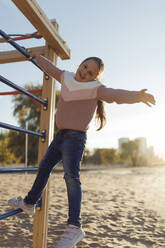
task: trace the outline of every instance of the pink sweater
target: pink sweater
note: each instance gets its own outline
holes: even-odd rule
[[[75,80],[75,74],[71,72],[63,71],[61,82],[62,86],[61,91],[57,108],[56,117],[56,124],[59,129],[68,129],[84,131],[88,129],[90,121],[91,121],[97,106],[97,101],[100,100],[104,101],[108,103],[117,102],[115,103],[121,104],[125,103],[130,104],[140,102],[138,91],[129,91],[125,90],[108,88],[103,85],[98,81],[86,82],[79,82]]]

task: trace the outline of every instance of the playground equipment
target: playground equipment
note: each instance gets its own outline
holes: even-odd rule
[[[0,35],[8,42],[15,48],[20,52],[30,61],[42,71],[42,70],[37,64],[35,61],[26,50],[26,49],[20,46],[13,40],[12,39],[11,37],[7,35],[4,31],[0,30]]]
[[[47,18],[45,14],[39,6],[35,0],[26,0],[22,1],[18,0],[11,0],[21,11],[24,15],[31,23],[35,27],[37,31],[46,41],[45,46],[25,49],[20,49],[20,46],[10,37],[5,32],[1,30],[1,34],[5,40],[1,40],[0,42],[6,42],[6,38],[10,44],[14,46],[18,50],[14,51],[0,52],[0,64],[7,63],[22,61],[27,61],[27,58],[36,66],[41,69],[36,63],[34,59],[37,55],[43,55],[49,60],[56,64],[57,60],[57,56],[59,56],[63,59],[70,59],[70,51],[66,44],[63,40],[58,34],[59,26],[55,20],[51,21]],[[53,138],[54,125],[54,121],[55,91],[55,80],[50,77],[43,77],[42,99],[35,98],[31,93],[17,86],[8,80],[1,76],[0,81],[19,91],[22,90],[22,93],[30,97],[44,106],[41,110],[40,127],[41,133],[35,134],[41,137],[39,144],[38,161],[40,161],[45,153],[49,145]],[[41,209],[37,211],[34,217],[33,232],[33,248],[47,248],[47,230],[48,216],[49,194],[49,182],[42,196],[42,202]],[[11,128],[17,130],[13,128],[18,128],[17,131],[21,131],[20,128],[7,124],[1,122],[0,126],[4,128]],[[5,214],[4,216],[8,217],[14,214],[21,212],[21,209],[19,209]],[[31,131],[29,130],[21,130],[24,132]],[[30,54],[26,52],[30,50]],[[3,171],[2,173],[8,173]]]
[[[2,220],[17,214],[22,212],[24,211],[20,208],[12,210],[11,210],[5,213],[0,215],[0,220]],[[36,209],[40,210],[41,206],[41,200],[39,200],[36,205]],[[28,172],[29,171],[34,171],[30,169],[37,169],[35,168],[29,168]],[[22,168],[19,170],[22,171],[21,169],[24,169]],[[0,173],[2,173],[1,170]],[[24,171],[25,173],[25,170]]]
[[[7,79],[0,75],[0,81],[9,86],[28,96],[35,100],[41,104],[45,106],[45,111],[47,107],[48,104],[46,99],[45,101],[36,96],[32,94],[28,91],[22,87],[19,86],[13,83]]]
[[[0,174],[9,173],[13,173],[28,172],[34,172],[38,171],[38,168],[36,167],[32,167],[28,168],[0,168]]]
[[[0,174],[7,173],[17,173],[24,172],[22,173],[27,172],[35,172],[39,169],[37,168],[0,168]],[[2,220],[9,217],[17,214],[23,212],[23,210],[19,208],[20,209],[11,210],[5,213],[0,215],[0,220]],[[38,210],[39,210],[41,206],[41,202],[40,200],[37,204],[37,206]]]
[[[37,32],[33,32],[35,33],[27,34],[10,34],[8,35],[13,38],[11,39],[15,41],[21,40],[24,40],[34,38],[39,39],[43,37]],[[6,39],[1,38],[0,41],[0,43],[2,43],[6,41]]]
[[[17,214],[23,212],[23,210],[19,208],[19,209],[9,211],[5,213],[0,215],[0,220],[4,219]]]

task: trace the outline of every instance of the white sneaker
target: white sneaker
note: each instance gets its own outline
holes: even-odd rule
[[[19,198],[15,198],[8,200],[8,205],[13,208],[15,209],[20,208],[25,212],[30,215],[34,215],[35,211],[35,205],[31,206],[28,206],[28,205],[24,203],[24,201],[22,197],[17,197]]]
[[[84,238],[85,234],[85,233],[82,229],[77,227],[78,226],[71,225],[69,224],[66,229],[64,233],[62,235],[59,241],[56,245],[55,247],[58,248],[71,248],[73,247]]]

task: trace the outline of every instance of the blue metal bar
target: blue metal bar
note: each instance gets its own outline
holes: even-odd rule
[[[0,220],[4,219],[17,214],[22,212],[24,211],[20,208],[13,210],[11,210],[5,213],[0,215]],[[36,203],[36,207],[37,209],[41,209],[42,201],[42,199],[40,200]]]
[[[7,79],[0,75],[0,81],[9,86],[17,90],[30,97],[34,99],[40,103],[47,107],[48,104],[47,101],[45,101],[36,96],[32,94],[22,87],[19,86],[13,83]]]
[[[23,211],[20,207],[19,209],[13,210],[11,210],[5,213],[0,215],[0,220],[4,219],[17,214]]]
[[[9,173],[13,173],[28,172],[34,172],[38,171],[38,167],[30,167],[28,168],[0,168],[0,174]]]
[[[45,132],[41,133],[40,133],[30,130],[25,129],[20,127],[16,127],[16,126],[1,122],[0,123],[0,127],[7,129],[9,129],[21,132],[30,134],[38,136],[42,138],[43,140],[44,141],[46,137],[46,133]]]
[[[23,48],[19,45],[13,40],[11,39],[13,38],[9,38],[11,37],[7,35],[4,31],[0,30],[0,35],[6,40],[21,53],[27,58],[36,66],[43,72],[42,68],[39,66],[38,65],[35,61],[26,50],[26,49]]]

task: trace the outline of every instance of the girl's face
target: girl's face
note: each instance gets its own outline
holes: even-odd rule
[[[87,82],[96,80],[99,74],[99,68],[97,64],[93,59],[90,59],[86,61],[81,64],[80,65],[77,70],[76,72],[76,76],[75,77],[76,81],[83,82]]]

